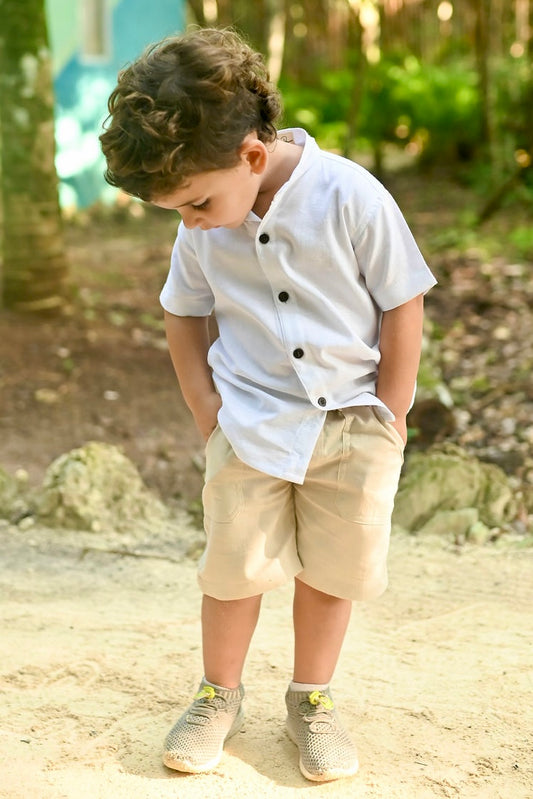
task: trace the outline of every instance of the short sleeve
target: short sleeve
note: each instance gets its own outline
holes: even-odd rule
[[[192,239],[184,225],[180,224],[172,253],[169,273],[160,295],[160,303],[166,311],[177,316],[209,316],[214,308],[214,298],[213,293],[203,272]]]
[[[359,238],[354,244],[354,250],[361,273],[364,277],[368,291],[382,311],[387,311],[409,301],[420,294],[426,293],[437,281],[429,269],[399,208],[390,194],[384,191],[377,200]]]

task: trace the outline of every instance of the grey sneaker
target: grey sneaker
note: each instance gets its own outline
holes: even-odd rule
[[[202,681],[199,691],[190,707],[183,714],[171,730],[165,740],[163,762],[168,767],[182,772],[197,773],[211,770],[219,763],[225,741],[240,730],[244,719],[242,704],[244,693],[242,685],[235,689],[214,688]]]
[[[288,713],[286,724],[288,735],[298,747],[300,755],[299,767],[303,775],[310,780],[320,782],[351,776],[357,772],[358,760],[356,748],[341,724],[336,714],[333,701],[328,694],[319,691],[301,692],[289,690],[286,695],[286,702]]]

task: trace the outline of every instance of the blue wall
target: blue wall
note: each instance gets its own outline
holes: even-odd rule
[[[63,206],[86,207],[100,199],[104,200],[112,198],[115,192],[103,179],[105,164],[98,141],[107,112],[107,98],[115,85],[118,71],[138,56],[148,44],[158,41],[165,36],[177,33],[184,28],[184,0],[108,0],[110,19],[110,57],[87,60],[80,56],[80,28],[78,14],[72,14],[72,4],[80,0],[69,0],[68,16],[60,17],[63,0],[48,0],[48,14],[50,38],[53,55],[60,55],[54,66],[54,84],[56,100],[56,130],[57,152],[56,165],[60,181],[60,199]]]

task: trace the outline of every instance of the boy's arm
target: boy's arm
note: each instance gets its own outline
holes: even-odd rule
[[[406,416],[412,400],[419,365],[421,350],[423,318],[423,295],[421,294],[406,303],[383,313],[379,344],[381,356],[378,372],[376,394],[395,415],[396,419],[392,423],[398,431],[405,443],[407,439],[407,429]]]
[[[217,415],[221,405],[221,399],[215,388],[207,358],[210,345],[209,324],[209,317],[179,317],[165,311],[165,328],[171,358],[184,399],[192,413],[200,434],[206,440],[217,424]]]

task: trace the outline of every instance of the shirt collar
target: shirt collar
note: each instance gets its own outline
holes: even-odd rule
[[[282,193],[305,173],[313,163],[320,151],[315,139],[308,134],[303,128],[288,128],[279,130],[276,138],[291,141],[298,145],[303,146],[303,151],[299,161],[292,173],[288,181],[281,186],[276,193],[275,197],[279,198],[280,194]],[[259,224],[262,220],[251,210],[244,221]]]

